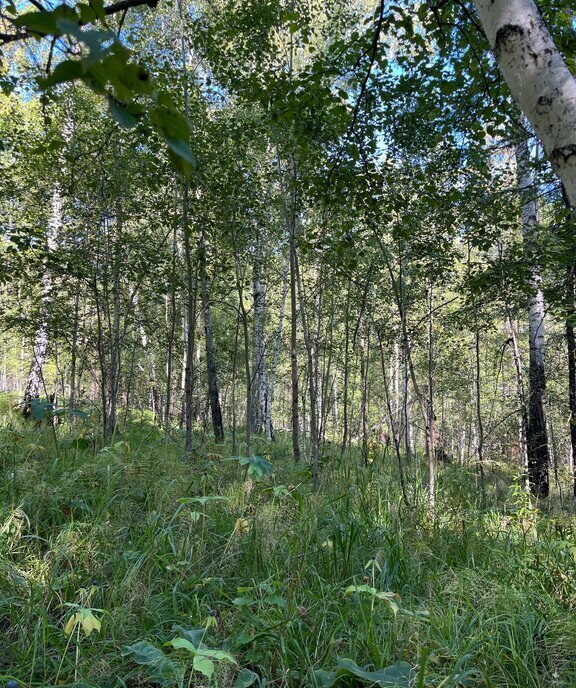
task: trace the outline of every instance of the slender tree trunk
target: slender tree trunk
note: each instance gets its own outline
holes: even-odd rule
[[[155,420],[158,412],[158,395],[156,371],[156,360],[153,349],[149,345],[148,335],[144,324],[145,320],[144,314],[140,310],[138,297],[135,295],[133,300],[136,318],[137,316],[140,335],[140,339],[142,347],[147,363],[147,368],[149,387],[149,405]]]
[[[175,225],[173,233],[170,284],[169,290],[170,294],[169,322],[166,365],[166,386],[165,399],[164,422],[166,432],[170,432],[171,424],[172,398],[172,381],[174,350],[174,346],[176,330],[177,313],[175,281],[176,264],[177,244],[177,228]]]
[[[7,342],[6,337],[2,337],[2,375],[1,391],[5,392],[9,391],[8,382],[7,352]]]
[[[292,421],[292,442],[295,463],[300,463],[299,410],[298,373],[297,346],[297,317],[298,315],[296,277],[296,256],[295,233],[295,217],[293,216],[290,223],[289,250],[290,272],[291,327],[290,354],[291,365]]]
[[[98,273],[95,269],[91,279],[93,291],[96,311],[96,344],[98,359],[98,363],[100,374],[100,391],[102,430],[104,440],[105,440],[106,430],[107,406],[107,387],[108,389],[106,358],[104,343],[104,336],[103,313],[102,297],[98,283]],[[93,384],[89,396],[92,400],[94,383]],[[107,273],[104,271],[104,280]],[[97,377],[94,373],[93,380]]]
[[[305,304],[301,277],[296,254],[295,257],[295,268],[303,336],[307,354],[308,366],[308,383],[310,406],[310,457],[313,469],[313,488],[315,493],[317,491],[319,482],[319,455],[318,438],[317,394],[316,379],[317,379],[314,368],[314,362],[313,349],[305,308]]]
[[[246,455],[251,456],[251,436],[252,432],[250,420],[252,412],[252,379],[250,365],[250,352],[249,335],[248,314],[244,302],[243,276],[240,269],[237,246],[234,239],[236,285],[243,330],[244,348],[244,360],[246,387]]]
[[[252,432],[260,434],[263,430],[265,417],[266,387],[265,344],[264,338],[265,318],[265,295],[266,291],[263,279],[263,239],[262,232],[259,228],[256,239],[256,252],[253,264],[253,310],[254,314],[253,321],[253,348],[252,371],[253,376],[251,414],[250,422]]]
[[[403,407],[404,439],[406,458],[406,462],[410,463],[412,456],[411,415],[409,382],[410,374],[410,343],[408,335],[407,314],[404,273],[403,256],[400,254],[399,263],[399,287],[396,286],[393,274],[389,265],[390,275],[395,292],[401,322],[402,340],[403,374]]]
[[[334,377],[332,373],[332,364],[334,345],[334,317],[336,310],[332,299],[330,314],[327,357],[323,358],[323,367],[321,379],[321,403],[320,408],[323,410],[319,414],[320,421],[319,434],[320,441],[323,447],[326,436],[326,428],[330,411],[334,404]],[[320,335],[318,335],[318,341],[320,341]]]
[[[236,396],[237,365],[238,353],[238,346],[240,323],[241,314],[239,309],[238,311],[236,321],[234,345],[234,349],[232,369],[232,419],[232,451],[233,455],[237,455],[237,419]]]
[[[428,394],[429,398],[427,402],[416,376],[412,359],[407,317],[405,297],[405,288],[402,261],[400,261],[400,271],[398,281],[394,274],[388,253],[378,234],[376,235],[389,275],[402,329],[402,340],[405,357],[414,393],[419,406],[425,426],[425,443],[428,462],[428,466],[435,466],[435,424],[433,402],[433,389],[431,385],[433,366],[433,345],[432,328],[433,320],[432,299],[430,303],[429,314],[428,370]],[[432,513],[435,505],[435,480],[430,486],[429,501],[430,509]]]
[[[480,333],[477,323],[474,337],[475,357],[475,375],[474,382],[475,404],[477,427],[477,466],[480,478],[480,482],[482,501],[485,504],[486,496],[486,485],[484,465],[484,428],[481,401],[481,392],[482,386],[481,371]]]
[[[71,348],[70,374],[69,393],[69,408],[71,412],[74,408],[77,402],[76,397],[77,368],[78,346],[79,324],[80,282],[77,282],[74,300],[73,326]]]
[[[528,428],[527,444],[528,448],[528,477],[532,493],[538,497],[547,497],[549,492],[549,479],[548,475],[549,459],[546,413],[546,381],[544,355],[545,343],[545,309],[539,265],[531,265],[530,287],[532,292],[528,302],[530,359],[529,371],[530,385]],[[522,206],[522,227],[525,250],[530,252],[535,242],[538,224],[537,204],[535,198],[535,182],[532,172],[528,144],[525,140],[517,145],[516,152],[517,174]]]
[[[97,349],[100,372],[100,390],[102,410],[102,429],[104,442],[108,441],[115,431],[117,420],[117,398],[121,360],[120,321],[121,310],[120,305],[120,290],[121,214],[118,206],[114,224],[117,230],[117,236],[113,239],[110,219],[105,213],[100,226],[94,272],[92,280],[97,319]]]
[[[279,318],[274,340],[275,340],[273,357],[267,380],[267,390],[265,410],[265,421],[266,437],[270,440],[274,440],[274,432],[272,418],[272,412],[274,397],[276,372],[279,361],[282,338],[288,288],[288,274],[289,260],[286,264],[282,271],[283,277],[282,295]]]
[[[313,366],[314,384],[316,392],[316,426],[318,454],[320,450],[321,424],[324,397],[322,391],[322,382],[320,362],[322,321],[324,296],[324,271],[322,264],[316,278],[315,274],[316,290],[315,309],[316,325],[314,335],[310,331],[311,337],[311,342],[314,353],[313,362]],[[314,269],[312,272],[317,273]]]
[[[205,329],[206,343],[206,351],[209,394],[213,431],[216,442],[224,442],[224,431],[217,379],[217,370],[214,345],[209,290],[206,262],[206,250],[204,234],[203,233],[200,239],[199,252],[199,264]]]
[[[575,331],[576,309],[576,288],[575,267],[570,267],[567,272],[567,293],[568,317],[566,320],[566,329],[568,376],[569,406],[569,419],[570,439],[572,462],[572,469],[574,474],[573,495],[576,500],[576,336]]]
[[[397,339],[394,344],[393,354],[390,361],[390,371],[389,380],[391,380],[393,397],[392,396],[394,416],[397,427],[401,427],[400,412],[400,408],[401,404],[400,399],[400,349]]]
[[[410,397],[409,380],[409,369],[408,358],[406,354],[406,346],[403,342],[402,351],[402,416],[403,436],[406,461],[410,463],[412,456],[411,419]]]
[[[428,336],[428,404],[426,430],[426,448],[428,460],[429,476],[429,509],[434,514],[436,501],[436,422],[434,404],[434,374],[435,370],[433,325],[434,321],[433,298],[433,286],[430,284],[429,297]]]
[[[52,277],[48,266],[42,277],[42,285],[40,299],[39,319],[34,340],[32,356],[28,373],[24,394],[24,416],[29,414],[32,400],[40,397],[45,388],[43,373],[44,366],[49,346],[50,307],[52,286]],[[62,199],[60,185],[58,181],[54,187],[52,195],[51,211],[46,234],[46,248],[49,254],[54,253],[57,247],[57,239],[62,227]]]
[[[345,331],[344,360],[343,383],[343,428],[341,454],[344,455],[349,438],[348,398],[349,399],[348,389],[349,381],[349,365],[350,343],[350,322],[349,324],[350,315],[351,281],[348,280],[347,288],[345,314],[345,323],[344,321]]]
[[[386,373],[386,365],[383,340],[379,331],[375,328],[378,336],[380,352],[381,365],[389,422],[393,445],[398,465],[400,481],[404,503],[409,509],[411,505],[408,496],[405,476],[401,453],[401,440],[398,416],[394,411],[391,401],[390,386],[390,382],[387,378]]]
[[[364,320],[361,326],[361,331],[359,341],[360,375],[361,395],[361,417],[362,439],[362,457],[364,465],[368,466],[369,456],[368,425],[368,395],[367,352],[368,348],[367,339],[366,324]]]
[[[184,411],[185,433],[185,453],[188,457],[191,453],[193,444],[194,392],[194,363],[193,359],[195,343],[197,291],[197,280],[193,264],[189,220],[189,205],[190,183],[186,180],[183,187],[182,210],[182,227],[186,272],[186,307],[188,326],[188,335],[186,339],[186,360],[184,382]],[[180,42],[181,46],[181,61],[183,80],[184,114],[187,121],[189,116],[189,99],[188,70],[187,66],[189,54],[185,33],[185,21],[182,0],[178,0],[178,7],[181,24]]]
[[[510,336],[510,342],[512,345],[512,355],[516,371],[517,383],[517,394],[520,412],[520,465],[523,471],[526,472],[528,463],[527,446],[528,424],[528,413],[526,399],[523,370],[519,347],[515,328],[509,308],[508,310],[508,320]]]
[[[183,299],[179,306],[181,313],[182,337],[183,348],[182,363],[180,374],[181,409],[179,416],[179,428],[181,431],[184,426],[185,410],[186,405],[185,400],[186,370],[188,362],[188,346],[189,328],[186,303],[184,299]]]
[[[188,223],[189,201],[189,184],[187,180],[184,184],[182,221],[183,227],[183,237],[186,271],[186,317],[188,325],[185,345],[186,347],[184,385],[184,413],[185,435],[185,452],[187,456],[192,452],[193,442],[194,398],[194,358],[196,319],[197,282],[193,263],[189,228]]]
[[[117,235],[114,242],[111,241],[110,226],[107,222],[107,255],[108,269],[112,268],[113,272],[112,299],[112,313],[110,313],[108,294],[106,296],[106,305],[108,325],[109,368],[107,378],[108,383],[107,398],[107,408],[104,431],[104,442],[108,441],[115,434],[117,423],[118,391],[119,392],[122,349],[121,332],[121,282],[120,278],[121,262],[121,251],[122,219],[121,210],[118,203],[116,218]]]

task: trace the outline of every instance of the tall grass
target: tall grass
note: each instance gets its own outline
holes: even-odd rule
[[[174,625],[187,629],[205,628],[205,643],[233,654],[240,666],[220,662],[211,681],[187,667],[185,684],[231,686],[243,666],[274,685],[321,685],[320,669],[331,671],[343,658],[372,671],[403,661],[413,667],[413,686],[547,687],[576,685],[576,543],[572,516],[539,512],[503,468],[497,478],[505,497],[493,492],[485,508],[481,508],[474,476],[461,466],[441,470],[437,518],[431,521],[425,507],[425,489],[418,464],[409,468],[413,509],[404,508],[394,466],[379,459],[363,470],[355,453],[341,460],[337,451],[326,450],[319,495],[311,494],[309,470],[292,464],[288,437],[269,445],[259,438],[256,450],[272,459],[274,475],[247,488],[242,468],[228,458],[231,447],[210,445],[199,448],[192,462],[182,462],[181,446],[144,421],[132,421],[109,449],[90,442],[71,442],[66,427],[57,428],[57,442],[51,428],[25,426],[5,408],[0,428],[0,677],[29,686],[81,686],[89,688],[154,685],[147,668],[122,655],[122,648],[144,639],[158,648],[175,636]],[[77,609],[91,610],[102,626],[85,637],[79,625],[67,636],[64,626]],[[345,593],[351,584],[397,594],[400,608],[368,593]],[[182,497],[220,497],[183,503]],[[90,435],[90,428],[77,427],[75,436]]]

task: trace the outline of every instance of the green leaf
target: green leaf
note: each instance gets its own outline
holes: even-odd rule
[[[183,638],[189,641],[194,647],[199,649],[203,647],[203,639],[207,631],[203,628],[195,629],[186,629],[179,625],[172,625],[172,632],[177,632]]]
[[[241,456],[239,457],[231,457],[225,460],[231,461],[235,460],[239,462],[241,466],[248,466],[248,475],[252,476],[258,479],[266,477],[272,473],[274,469],[273,464],[262,456]]]
[[[150,110],[151,121],[157,130],[162,136],[177,140],[184,140],[188,137],[190,132],[189,127],[184,117],[177,112],[173,107],[169,108],[163,105],[158,105]],[[157,100],[161,99],[162,94],[160,94]]]
[[[376,589],[366,584],[358,586],[356,585],[351,585],[346,588],[344,595],[347,596],[353,593],[357,593],[365,592],[375,596],[376,592]]]
[[[332,672],[318,670],[314,672],[315,683],[320,688],[331,688],[340,682],[343,677],[354,677],[369,685],[377,685],[383,688],[410,688],[415,674],[413,669],[408,663],[400,661],[388,667],[374,671],[368,671],[360,667],[351,660],[343,659],[338,662],[336,670]]]
[[[97,17],[96,12],[93,7],[91,7],[88,5],[82,3],[77,5],[78,11],[79,9],[80,19],[83,24],[89,24],[94,22]]]
[[[336,672],[331,672],[321,669],[313,671],[313,679],[312,685],[314,685],[318,688],[330,688],[335,685],[337,681],[336,676]]]
[[[233,684],[232,688],[249,688],[253,683],[259,679],[259,675],[244,667],[239,673],[234,684]]]
[[[238,664],[236,660],[230,653],[220,650],[203,649],[198,651],[198,655],[221,661],[227,661],[234,664]]]
[[[197,160],[187,143],[183,140],[178,138],[174,138],[170,136],[164,136],[163,138],[173,152],[186,162],[193,168],[197,168]]]
[[[30,401],[30,408],[32,415],[35,421],[41,422],[46,415],[51,415],[54,409],[54,405],[45,399],[35,398]]]
[[[188,650],[191,654],[196,654],[197,649],[190,641],[185,638],[178,637],[171,640],[168,644],[172,646],[175,649],[184,649]]]
[[[201,673],[208,678],[211,678],[214,672],[214,665],[212,661],[206,657],[199,655],[195,655],[193,662],[193,668],[197,671]]]
[[[104,4],[103,0],[89,0],[89,5],[94,11],[98,19],[103,20],[105,19]]]
[[[272,595],[273,596],[268,596],[263,599],[262,602],[269,605],[274,606],[282,607],[282,608],[286,607],[287,603],[286,599],[280,596],[276,596]]]
[[[181,685],[183,678],[184,672],[183,668],[176,665],[159,649],[145,641],[141,641],[121,649],[121,656],[132,656],[133,662],[147,667],[147,671],[151,681],[166,687],[176,686]]]
[[[254,476],[258,478],[262,478],[270,475],[273,471],[273,464],[261,456],[255,456],[251,457],[250,466],[248,470],[248,475]]]
[[[59,63],[48,77],[38,80],[42,89],[60,83],[68,82],[80,78],[84,75],[84,71],[82,62],[75,60],[66,60]]]
[[[126,646],[121,650],[121,656],[126,656],[133,655],[133,660],[139,664],[152,664],[166,657],[164,653],[159,649],[145,641],[140,641],[132,645]]]
[[[78,39],[78,40],[82,40],[82,30],[78,23],[77,17],[71,17],[64,16],[56,19],[56,25],[59,33],[64,34],[69,34]]]
[[[67,410],[67,415],[70,417],[76,417],[85,420],[89,417],[87,413],[79,409],[75,408]]]
[[[249,606],[255,602],[254,598],[250,596],[241,596],[236,598],[235,598],[232,603],[236,606],[240,606],[241,607],[245,606]]]
[[[127,110],[125,106],[110,98],[109,102],[109,106],[111,113],[119,124],[126,129],[133,128],[137,123],[137,119]]]
[[[29,31],[43,35],[57,33],[56,18],[52,12],[38,11],[33,11],[21,15],[14,20],[15,27],[24,28]]]

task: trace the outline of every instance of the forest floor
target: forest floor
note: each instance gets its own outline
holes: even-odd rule
[[[324,452],[319,494],[312,495],[310,469],[292,464],[289,440],[280,436],[274,444],[256,439],[255,453],[272,461],[273,474],[245,483],[245,469],[231,457],[230,445],[203,445],[188,464],[182,460],[181,441],[166,440],[162,430],[143,420],[132,420],[107,449],[79,439],[87,432],[80,421],[73,437],[69,428],[26,425],[4,403],[0,415],[0,678],[5,686],[75,686],[109,688],[163,685],[236,687],[361,685],[438,687],[487,686],[530,688],[576,685],[576,520],[557,498],[538,510],[502,465],[488,468],[488,496],[482,505],[474,468],[455,465],[440,469],[436,519],[426,513],[424,465],[409,466],[411,510],[403,505],[395,463],[378,455],[368,468],[361,468],[355,451],[341,460],[336,446]]]

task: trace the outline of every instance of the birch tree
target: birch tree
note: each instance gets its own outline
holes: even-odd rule
[[[49,347],[49,326],[52,285],[52,277],[48,266],[43,272],[40,300],[40,310],[38,323],[34,339],[32,355],[24,393],[24,415],[29,413],[32,400],[39,398],[45,389],[43,370]],[[62,195],[60,182],[56,181],[52,192],[50,217],[47,224],[46,239],[46,248],[49,255],[54,253],[57,247],[57,238],[62,226]]]
[[[546,378],[544,358],[545,340],[545,308],[541,274],[538,265],[533,265],[530,269],[529,285],[532,292],[528,301],[529,339],[529,369],[530,391],[528,407],[527,445],[528,453],[528,476],[531,489],[536,496],[546,497],[549,491],[548,478],[549,455],[546,424]],[[526,251],[531,251],[535,242],[538,225],[538,210],[535,195],[535,182],[532,172],[528,145],[525,140],[517,145],[515,153],[516,158],[518,185],[521,194],[523,239]]]
[[[555,44],[534,0],[473,0],[486,36],[511,93],[543,144],[545,152],[555,172],[564,185],[571,207],[576,206],[576,81]]]

